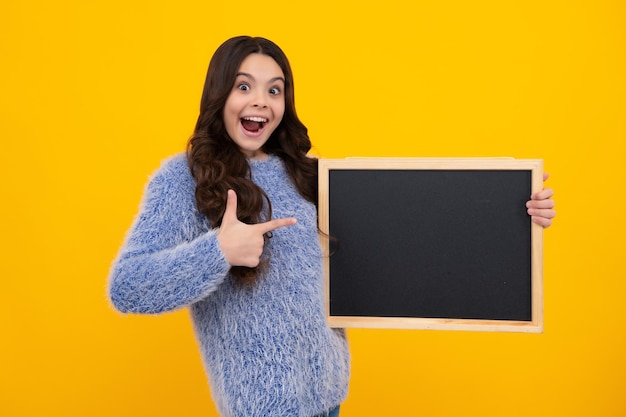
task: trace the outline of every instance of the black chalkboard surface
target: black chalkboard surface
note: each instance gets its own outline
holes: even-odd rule
[[[524,206],[531,193],[542,187],[542,162],[538,160],[520,160],[499,158],[445,159],[400,159],[354,158],[350,159],[321,159],[319,164],[320,192],[320,228],[331,236],[330,240],[324,239],[326,251],[332,255],[325,257],[328,321],[332,327],[371,327],[538,332],[542,331],[541,228],[530,221]]]

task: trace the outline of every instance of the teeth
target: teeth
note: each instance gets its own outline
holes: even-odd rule
[[[244,117],[241,119],[246,120],[262,123],[268,122],[267,121],[267,119],[260,117],[253,116],[251,117]]]

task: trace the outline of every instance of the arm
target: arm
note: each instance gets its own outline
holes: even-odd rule
[[[178,309],[208,296],[225,278],[230,268],[219,247],[215,230],[207,230],[202,221],[202,217],[195,208],[194,190],[195,184],[184,161],[176,158],[166,163],[151,180],[147,187],[141,209],[111,270],[109,281],[109,295],[114,307],[123,312],[146,313],[158,313]]]
[[[526,204],[528,214],[531,216],[532,221],[546,228],[552,224],[552,220],[556,215],[556,211],[554,210],[555,204],[554,200],[552,198],[554,194],[553,190],[549,188],[544,188],[544,189],[532,195],[530,200]],[[550,174],[544,173],[543,181],[546,181]]]

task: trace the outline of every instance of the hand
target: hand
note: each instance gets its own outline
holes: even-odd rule
[[[293,225],[298,221],[294,218],[287,218],[271,220],[267,222],[252,225],[241,222],[237,216],[237,198],[236,193],[232,190],[228,190],[228,193],[225,212],[217,236],[218,242],[223,253],[227,261],[233,266],[238,266],[255,267],[259,264],[264,245],[264,234],[281,227]]]
[[[552,224],[552,219],[556,216],[556,212],[554,209],[555,203],[552,197],[554,195],[554,191],[549,188],[544,188],[544,189],[532,195],[530,199],[526,204],[528,214],[531,216],[532,221],[546,228]],[[544,173],[543,180],[546,181],[549,177],[549,173]]]

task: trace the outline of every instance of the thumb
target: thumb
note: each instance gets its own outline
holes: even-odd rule
[[[237,196],[234,190],[229,189],[227,193],[227,198],[225,210],[222,221],[222,226],[226,224],[232,224],[238,222],[237,211]]]

